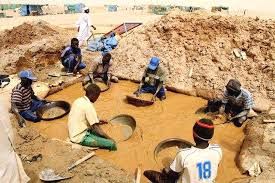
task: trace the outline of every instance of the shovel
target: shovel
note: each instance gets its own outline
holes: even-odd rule
[[[44,169],[44,170],[40,172],[39,176],[40,180],[47,182],[56,181],[58,181],[68,179],[73,177],[73,175],[69,176],[63,176],[55,173],[53,169]],[[92,152],[90,153],[84,157],[80,159],[68,167],[68,171],[69,171],[77,166],[83,162],[89,159],[96,154],[94,153],[96,152]]]
[[[58,181],[68,179],[74,177],[72,176],[62,176],[58,174],[55,173],[53,169],[44,169],[44,170],[40,172],[39,177],[40,180],[47,182],[54,181]]]

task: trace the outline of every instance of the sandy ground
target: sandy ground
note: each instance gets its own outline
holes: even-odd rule
[[[167,138],[176,137],[185,139],[192,142],[192,127],[195,121],[205,115],[194,115],[195,111],[206,104],[206,101],[202,99],[169,92],[166,100],[162,102],[158,101],[152,106],[138,108],[134,106],[130,105],[125,102],[125,96],[132,93],[136,89],[137,85],[130,82],[122,81],[118,84],[113,84],[110,90],[102,94],[95,104],[99,117],[103,119],[110,119],[114,116],[120,114],[129,114],[136,118],[137,124],[136,130],[132,137],[128,141],[118,143],[118,151],[114,152],[110,152],[102,150],[96,152],[98,156],[128,171],[129,173],[134,174],[136,168],[139,164],[143,170],[151,169],[158,170],[163,167],[163,159],[156,163],[153,157],[153,152],[156,145],[161,141]],[[242,129],[237,128],[230,124],[224,125],[217,125],[215,134],[212,143],[217,143],[222,146],[224,156],[220,167],[217,181],[220,183],[230,182],[236,179],[243,177],[235,164],[235,159],[240,149],[244,136]],[[68,139],[67,117],[60,120],[48,122],[43,122],[35,124],[31,123],[31,126],[39,130],[40,133],[50,138],[56,138],[64,140]],[[76,84],[61,91],[49,97],[50,100],[64,100],[71,103],[77,98],[83,95],[80,84]],[[218,120],[214,122],[219,123],[222,121]],[[142,182],[146,182],[143,176]]]
[[[135,169],[138,165],[142,165],[142,170],[151,169],[157,170],[162,166],[153,161],[153,150],[157,143],[162,140],[169,137],[180,137],[192,141],[192,135],[190,132],[194,121],[200,117],[199,115],[194,115],[195,110],[204,105],[206,101],[201,99],[168,92],[168,99],[163,102],[158,102],[153,106],[146,108],[137,108],[129,105],[124,102],[125,94],[129,94],[136,89],[136,85],[128,82],[123,82],[114,86],[107,92],[102,95],[96,105],[99,116],[104,118],[109,119],[115,115],[123,113],[128,113],[136,117],[138,123],[138,127],[132,138],[128,141],[117,144],[119,148],[118,152],[96,151],[100,157],[113,163],[133,174]],[[228,124],[226,125],[217,125],[217,130],[213,142],[221,144],[223,148],[224,154],[223,161],[219,170],[218,183],[230,182],[243,177],[236,166],[235,159],[240,149],[244,136],[242,129],[235,128],[233,125]],[[83,156],[85,152],[71,152],[71,147],[56,149],[59,145],[58,144],[48,143],[46,139],[42,138],[37,142],[31,141],[20,149],[21,152],[40,151],[46,154],[45,158],[41,163],[37,162],[30,164],[24,161],[24,166],[27,167],[27,172],[35,180],[32,182],[37,182],[37,175],[40,170],[46,166],[43,165],[61,167],[66,166],[78,157]],[[96,32],[105,32],[111,28],[125,21],[137,21],[148,22],[160,17],[155,15],[131,13],[117,12],[115,13],[96,13],[91,15],[94,23],[98,28]],[[26,21],[43,20],[50,22],[52,24],[67,28],[74,29],[74,24],[79,15],[51,15],[35,17],[24,17],[0,19],[0,30],[14,27]],[[67,126],[67,117],[60,120],[48,123],[44,122],[36,124],[29,124],[50,138],[56,138],[64,140],[68,137]],[[81,86],[77,84],[50,97],[50,99],[60,99],[68,101],[72,103],[74,99],[82,95]],[[83,172],[83,168],[87,168],[91,165],[93,170],[97,168],[92,165],[93,160],[88,167],[84,166],[74,172],[80,175],[71,182],[79,182],[84,175],[87,181],[92,173],[87,171]],[[32,150],[33,144],[40,144],[39,148]],[[109,171],[106,169],[102,172],[96,172],[101,175]],[[59,165],[56,165],[55,156],[58,160]],[[62,156],[66,152],[69,158]],[[173,123],[168,122],[173,118]],[[152,115],[156,117],[152,121]]]
[[[145,23],[146,22],[151,21],[159,17],[158,15],[154,15],[146,13],[134,12],[127,12],[127,15],[126,13],[122,11],[123,12],[101,13],[97,13],[93,14],[93,13],[90,14],[92,22],[98,29],[94,32],[102,33],[100,32],[105,32],[110,30],[110,27],[114,27],[117,25],[119,25],[124,22],[141,22]],[[1,18],[0,21],[0,30],[6,29],[10,29],[23,23],[23,22],[30,21],[43,20],[48,22],[51,24],[65,28],[76,28],[75,24],[80,14],[61,14],[57,15],[53,15],[33,16],[24,17],[8,18]]]

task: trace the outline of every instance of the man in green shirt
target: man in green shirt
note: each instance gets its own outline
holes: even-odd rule
[[[162,100],[166,99],[165,90],[163,86],[164,83],[166,78],[166,74],[163,69],[159,66],[160,59],[157,57],[152,57],[149,64],[144,73],[142,77],[142,79],[140,85],[138,89],[134,94],[135,94],[138,96],[142,93],[150,93],[154,94],[152,101],[154,101],[157,96],[160,100]]]

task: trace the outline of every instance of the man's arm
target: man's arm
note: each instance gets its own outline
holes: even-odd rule
[[[17,102],[13,102],[12,101],[11,106],[15,111],[15,112],[19,113],[18,106],[20,106],[22,104]]]
[[[66,54],[68,49],[68,47],[64,49],[60,57],[61,61],[64,61],[65,59]]]
[[[180,173],[173,171],[169,166],[168,168],[164,168],[162,172],[162,173],[166,174],[167,178],[168,176],[169,181],[174,182],[175,182],[179,179],[180,175]]]
[[[90,129],[94,132],[100,136],[101,136],[105,138],[112,139],[99,127],[100,123],[102,123],[102,120],[99,120],[96,113],[95,109],[92,107],[93,108],[86,107],[85,110],[86,115],[85,113],[86,118],[90,125]]]
[[[219,114],[223,114],[225,111],[225,106],[228,102],[228,98],[229,96],[227,90],[225,90],[222,97],[221,102],[222,100],[222,104],[219,109]]]
[[[143,74],[142,78],[137,91],[136,90],[135,94],[138,95],[141,93],[141,89],[144,84],[147,71],[147,69],[146,69]]]
[[[163,86],[163,82],[159,80],[157,80],[156,86],[157,84],[157,89],[155,93],[152,98],[152,101],[155,101],[156,100],[156,96],[157,94]]]
[[[179,178],[180,174],[184,169],[183,161],[182,161],[183,159],[180,151],[176,156],[174,160],[170,166],[170,167],[163,170],[163,173],[166,173],[169,178],[170,179],[174,181],[172,182],[177,182],[175,181]]]
[[[16,111],[17,109],[16,113],[17,111],[18,113],[18,106],[22,106],[22,94],[19,90],[15,89],[12,93],[11,100],[11,105]]]
[[[230,120],[232,120],[236,118],[241,118],[239,117],[247,116],[249,112],[249,109],[247,109],[245,110],[230,118]]]
[[[164,70],[161,69],[163,68],[159,68],[160,70],[158,74],[155,79],[156,79],[156,83],[157,89],[153,97],[152,96],[152,101],[154,101],[156,97],[156,96],[159,91],[163,86],[164,83],[166,79],[166,74]]]
[[[91,130],[95,133],[104,138],[111,139],[111,140],[113,139],[109,136],[101,129],[100,124],[96,123],[97,124],[93,124],[91,127]]]
[[[76,73],[77,71],[77,69],[82,60],[82,57],[81,52],[76,58],[77,63],[75,67],[74,68],[73,73]]]

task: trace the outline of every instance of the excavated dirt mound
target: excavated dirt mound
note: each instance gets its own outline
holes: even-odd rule
[[[163,17],[159,20],[150,24],[142,26],[126,36],[121,40],[119,46],[113,53],[114,63],[113,61],[112,72],[120,78],[135,80],[140,80],[143,72],[151,56],[158,56],[161,60],[161,64],[167,72],[167,86],[176,91],[191,95],[207,98],[212,98],[222,91],[227,81],[232,78],[236,78],[240,80],[244,87],[250,90],[253,94],[255,98],[264,98],[269,99],[274,98],[274,93],[275,87],[273,79],[274,74],[273,69],[275,65],[275,22],[270,20],[257,20],[250,18],[191,13],[173,12],[168,15]],[[236,57],[233,53],[235,47],[245,52],[247,56],[245,60]],[[270,105],[268,101],[265,101],[266,105]]]
[[[3,32],[0,36],[1,36],[0,43],[0,49],[8,48],[12,48],[16,45],[23,45],[31,43],[32,41],[44,38],[46,36],[51,36],[58,33],[50,27],[44,22],[39,22],[35,24],[28,23],[24,23],[10,30],[7,30]]]
[[[23,69],[30,68],[36,70],[40,70],[44,68],[49,65],[52,65],[59,62],[60,55],[63,48],[66,43],[68,43],[73,36],[75,32],[53,26],[43,21],[37,21],[39,22],[24,23],[16,27],[11,30],[7,30],[1,33],[0,34],[0,54],[1,58],[0,69],[3,72],[7,74],[13,74]]]
[[[244,181],[240,181],[239,183],[246,183],[263,182],[270,183],[275,181],[275,173],[274,175],[275,167],[274,161],[275,157],[275,123],[262,123],[264,119],[275,118],[268,115],[264,115],[258,117],[252,121],[246,126],[245,131],[246,137],[243,143],[240,154],[238,158],[239,165],[243,172],[244,173],[248,172],[252,176],[256,176],[258,170],[258,173],[262,173],[256,178],[251,180]]]
[[[15,139],[16,151],[20,157],[27,175],[31,178],[31,182],[36,183],[41,182],[38,176],[41,171],[47,168],[51,168],[57,173],[65,176],[70,175],[74,177],[63,182],[86,182],[97,183],[101,182],[112,183],[129,183],[133,182],[134,177],[126,172],[126,171],[117,167],[112,164],[105,161],[96,156],[82,163],[70,171],[68,173],[67,169],[70,165],[88,154],[91,150],[83,148],[74,148],[71,143],[65,142],[59,140],[49,139],[39,134],[33,127],[29,127],[18,129],[17,120],[13,117],[11,117],[13,127],[14,125]]]

